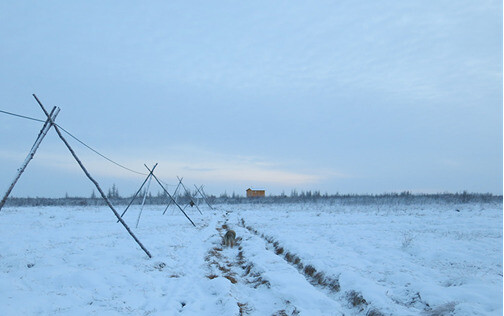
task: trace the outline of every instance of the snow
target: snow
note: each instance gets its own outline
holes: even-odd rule
[[[138,228],[131,229],[154,257],[149,259],[106,207],[7,207],[0,211],[0,304],[3,315],[302,315],[430,315],[502,315],[502,204],[437,204],[351,205],[320,203],[278,204],[255,204],[217,205],[215,210],[200,205],[203,216],[194,208],[186,208],[197,227],[193,227],[186,218],[173,207],[163,216],[164,206],[145,206]],[[239,244],[233,248],[222,247],[221,238],[229,227],[236,231]],[[124,217],[130,227],[135,225],[141,206],[131,207]],[[322,286],[304,270],[309,265],[324,279]],[[286,261],[285,253],[297,256],[302,266]],[[337,280],[339,291],[330,288],[328,280]]]

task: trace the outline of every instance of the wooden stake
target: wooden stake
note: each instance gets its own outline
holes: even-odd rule
[[[38,135],[36,140],[27,156],[25,160],[19,169],[17,174],[0,202],[0,211],[6,202],[9,195],[17,182],[28,165],[28,164],[33,158],[39,146],[44,138],[51,127],[58,114],[60,110],[59,108],[53,107],[50,114],[45,113],[48,115],[48,119],[47,119]]]
[[[70,152],[90,181],[94,184],[104,200],[106,201],[106,203],[113,212],[114,214],[139,246],[146,253],[149,258],[152,258],[152,256],[149,252],[138,239],[120,216],[111,203],[99,185],[95,180],[89,173],[75,153],[72,148],[63,136],[57,125],[54,125],[54,123],[42,104],[35,94],[32,94],[50,121],[53,125],[55,130],[60,138],[64,143]]]

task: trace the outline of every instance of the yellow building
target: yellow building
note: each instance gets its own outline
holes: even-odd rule
[[[265,197],[265,190],[253,190],[249,188],[246,191],[246,196],[249,197]]]

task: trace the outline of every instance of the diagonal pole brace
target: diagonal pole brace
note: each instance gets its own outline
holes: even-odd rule
[[[209,207],[213,210],[213,208],[207,200],[205,196],[196,185],[194,185],[198,193],[199,192],[200,194],[203,198]],[[201,188],[202,190],[202,185]]]
[[[171,204],[172,202],[171,198],[163,213],[161,214],[164,215]],[[176,195],[180,185],[180,183],[179,183],[176,188],[173,194],[174,198],[176,198]]]
[[[0,211],[6,202],[9,195],[17,182],[28,165],[28,164],[33,158],[39,146],[49,130],[53,125],[56,118],[60,110],[60,109],[54,106],[49,114],[45,113],[48,117],[43,126],[37,137],[35,142],[29,152],[23,163],[19,169],[17,174],[0,202]]]
[[[194,223],[184,211],[180,206],[174,199],[162,184],[153,172],[152,175],[156,181],[161,187],[164,191],[170,198],[178,207],[180,210],[186,217],[191,223],[195,228],[196,226]],[[147,169],[147,170],[151,171],[145,164],[144,165]]]
[[[126,208],[120,216],[123,217],[129,208],[130,207],[137,196],[141,191],[143,187],[151,176],[152,174],[152,173],[158,164],[159,163],[156,163],[153,168],[151,173],[148,174],[148,175],[138,190],[134,195],[130,202]],[[120,220],[116,221],[119,222],[119,221]]]
[[[138,217],[135,228],[138,228],[139,222],[141,217],[145,202],[147,196],[149,191],[150,185],[152,178],[152,172],[150,172],[150,174],[146,189],[144,195],[142,202],[140,211],[138,215]],[[158,164],[156,162],[156,164],[154,167]],[[151,169],[154,170],[154,169],[155,168]]]
[[[195,205],[198,210],[202,216],[202,213],[197,204],[193,202],[193,197],[182,182],[182,179],[177,176],[177,178],[182,186],[186,193],[190,198],[190,200],[192,203],[191,207],[193,205]]]
[[[64,143],[68,149],[83,171],[89,179],[96,187],[99,192],[106,203],[113,212],[114,214],[139,246],[145,252],[150,259],[152,256],[149,252],[138,239],[131,230],[121,217],[96,181],[89,173],[75,153],[72,148],[62,134],[58,127],[53,121],[50,116],[45,109],[43,105],[40,101],[35,94],[32,94],[50,121],[53,125],[55,130],[60,138]]]

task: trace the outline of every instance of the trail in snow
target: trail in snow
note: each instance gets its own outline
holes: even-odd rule
[[[216,228],[219,238],[210,249],[206,258],[209,268],[208,278],[214,279],[223,278],[228,280],[231,285],[229,290],[230,296],[234,298],[240,314],[267,315],[341,315],[345,308],[322,292],[313,287],[296,269],[267,249],[265,241],[239,226],[237,222],[231,222],[228,216],[224,216],[223,220],[219,222]],[[234,248],[224,247],[221,240],[227,229],[232,229],[236,231],[238,238],[238,243]]]

